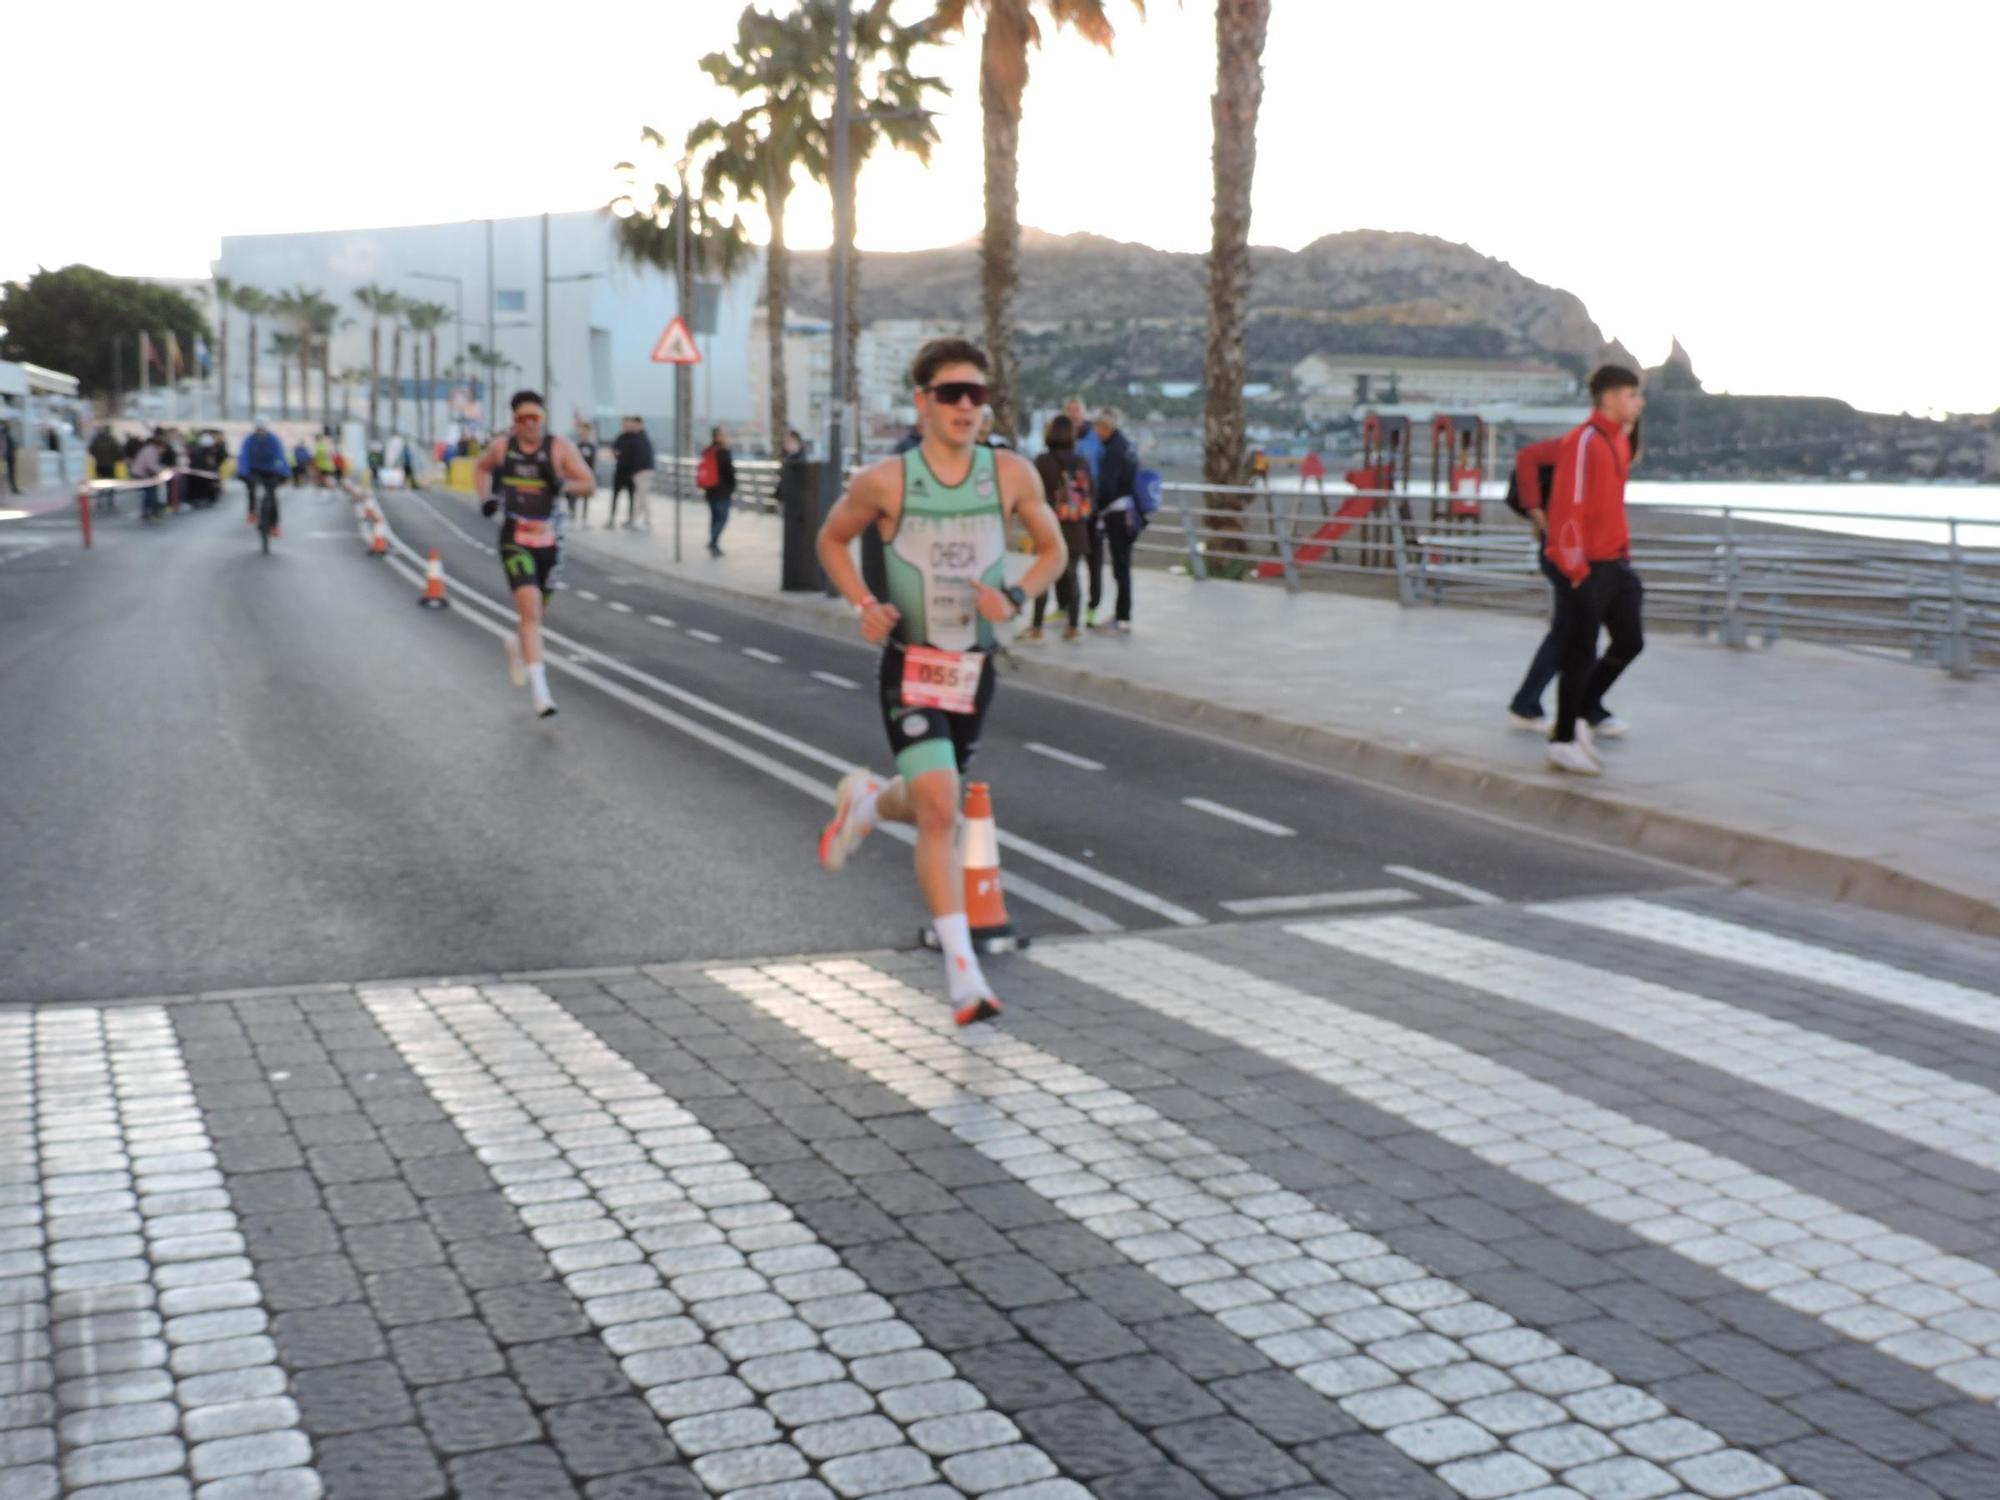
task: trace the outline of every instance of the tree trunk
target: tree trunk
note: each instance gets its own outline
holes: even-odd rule
[[[379,314],[374,319],[371,329],[370,364],[370,383],[367,422],[368,437],[371,442],[376,441],[379,435],[378,412],[380,377],[381,332]]]
[[[253,422],[257,412],[258,402],[257,380],[258,376],[257,361],[258,327],[257,320],[253,313],[249,319],[248,364],[248,402]]]
[[[1011,439],[1015,436],[1016,374],[1012,350],[1013,326],[1012,300],[1018,283],[1019,239],[1017,169],[1021,93],[1008,87],[1009,78],[1025,82],[1027,71],[1026,7],[989,6],[983,35],[981,82],[985,167],[985,221],[981,243],[981,278],[995,430]]]
[[[438,381],[438,349],[439,339],[434,328],[428,335],[429,351],[429,382],[426,387],[426,426],[425,443],[434,445],[438,431],[438,422],[435,408],[436,388]]]
[[[1239,484],[1246,476],[1245,434],[1246,326],[1250,276],[1249,239],[1256,128],[1262,93],[1261,54],[1266,40],[1271,0],[1217,0],[1217,86],[1212,101],[1213,145],[1212,249],[1208,258],[1209,306],[1204,382],[1205,392],[1203,475],[1212,484]],[[1210,509],[1241,509],[1247,495],[1212,496]]]
[[[333,425],[333,413],[330,368],[330,354],[331,334],[320,337],[318,351],[322,389],[322,406],[323,422],[329,426]]]
[[[302,334],[298,353],[301,378],[301,418],[310,419],[310,407],[309,379],[312,349],[312,336],[309,330]]]
[[[790,189],[789,164],[770,166],[766,188],[766,200],[770,223],[770,238],[767,253],[766,313],[767,319],[767,355],[769,370],[769,447],[774,454],[781,452],[784,437],[789,428],[789,391],[784,359],[784,336],[788,302],[789,255],[785,239],[785,212]]]
[[[284,420],[289,420],[290,416],[289,407],[289,373],[290,367],[288,363],[281,361],[280,369],[281,377],[281,415]]]
[[[400,431],[400,372],[404,328],[399,319],[392,327],[392,346],[390,408],[390,430],[392,434]]]
[[[217,359],[220,419],[226,422],[229,418],[228,357],[228,336],[227,301],[218,297],[219,337]]]

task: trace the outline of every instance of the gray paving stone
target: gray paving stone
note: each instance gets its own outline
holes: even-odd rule
[[[525,1446],[481,1452],[451,1460],[449,1470],[456,1494],[489,1500],[561,1500],[579,1493],[556,1454],[542,1446]]]
[[[463,1317],[474,1313],[474,1304],[457,1276],[449,1268],[434,1266],[371,1273],[364,1278],[364,1291],[378,1319],[388,1327]]]
[[[928,1456],[910,1446],[870,1451],[832,1460],[822,1466],[820,1475],[842,1497],[876,1494],[928,1484],[938,1478],[937,1470]]]
[[[821,1462],[867,1451],[895,1447],[903,1442],[903,1433],[896,1425],[880,1415],[864,1414],[798,1428],[791,1436],[791,1441],[812,1461]]]
[[[584,1487],[588,1500],[706,1500],[710,1492],[685,1467],[673,1465],[634,1471],[591,1481]]]
[[[704,1455],[694,1460],[691,1466],[696,1476],[718,1494],[759,1485],[766,1485],[805,1477],[809,1471],[805,1459],[789,1445],[770,1444],[756,1447],[726,1449]]]
[[[389,1333],[390,1347],[403,1378],[416,1386],[500,1373],[506,1366],[506,1360],[482,1323],[474,1319],[456,1319],[392,1329]]]
[[[63,1444],[71,1448],[173,1433],[181,1423],[181,1409],[171,1401],[162,1400],[83,1409],[64,1414],[57,1431]],[[46,1418],[33,1429],[45,1434],[54,1425],[53,1406],[51,1401]]]
[[[384,1361],[367,1361],[301,1371],[292,1382],[302,1427],[316,1436],[328,1436],[409,1423],[416,1417],[396,1367]]]
[[[550,1440],[572,1473],[587,1478],[669,1462],[676,1457],[674,1446],[661,1430],[658,1418],[642,1401],[629,1395],[609,1398],[577,1401],[553,1407],[545,1415]]]
[[[280,1313],[272,1322],[272,1333],[286,1366],[299,1369],[378,1358],[387,1352],[380,1325],[365,1308],[354,1305]]]
[[[1144,1434],[1104,1403],[1085,1399],[1032,1407],[1019,1412],[1016,1419],[1022,1432],[1068,1472],[1090,1479],[1160,1463],[1163,1454]]]
[[[550,1281],[500,1287],[479,1293],[475,1298],[479,1311],[494,1337],[503,1344],[534,1342],[587,1332],[590,1326],[568,1290]]]
[[[1017,1341],[957,1351],[952,1358],[962,1378],[978,1387],[997,1407],[1012,1414],[1029,1407],[1079,1399],[1087,1393],[1069,1371],[1036,1345]]]
[[[760,1446],[781,1441],[784,1437],[770,1411],[755,1407],[737,1408],[674,1420],[667,1429],[667,1436],[682,1455],[689,1458],[722,1449]]]
[[[540,1424],[512,1381],[499,1378],[479,1378],[426,1387],[415,1394],[421,1422],[440,1452],[460,1453],[532,1442],[542,1437]]]
[[[1146,1355],[1098,1362],[1080,1367],[1076,1373],[1090,1389],[1140,1427],[1148,1429],[1168,1423],[1218,1415],[1222,1412],[1221,1404],[1161,1357]]]
[[[311,1445],[305,1434],[292,1430],[276,1430],[216,1439],[197,1444],[189,1456],[191,1474],[199,1483],[303,1466],[311,1459]]]
[[[73,1449],[62,1460],[62,1477],[65,1485],[73,1488],[170,1474],[180,1470],[186,1461],[186,1449],[178,1437],[164,1435],[112,1442]]]
[[[266,1364],[180,1379],[175,1385],[174,1394],[184,1408],[191,1410],[200,1407],[261,1399],[282,1394],[286,1388],[286,1373],[276,1365]]]
[[[344,1256],[328,1255],[269,1261],[258,1265],[257,1280],[264,1290],[266,1304],[274,1313],[326,1307],[357,1301],[362,1295],[361,1285],[351,1265]]]
[[[291,1397],[280,1396],[198,1408],[189,1411],[185,1421],[185,1432],[189,1441],[198,1443],[297,1426],[302,1421],[298,1406]]]

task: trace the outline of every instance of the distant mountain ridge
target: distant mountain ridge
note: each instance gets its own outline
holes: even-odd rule
[[[1463,357],[1551,361],[1581,375],[1603,358],[1632,358],[1604,334],[1575,294],[1542,284],[1468,246],[1422,234],[1360,230],[1324,236],[1298,251],[1254,247],[1248,344],[1251,379],[1282,381],[1296,361],[1312,353]],[[1123,380],[1197,379],[1202,371],[1207,303],[1204,257],[1084,234],[1058,235],[1023,229],[1017,299],[1024,384],[1058,390],[1091,373]],[[982,324],[977,245],[970,243],[932,250],[864,255],[860,319],[932,318],[961,321],[974,330]],[[830,315],[825,252],[796,254],[793,305],[809,317]]]

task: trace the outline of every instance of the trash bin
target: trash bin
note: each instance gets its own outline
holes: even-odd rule
[[[776,493],[783,526],[781,589],[785,591],[824,591],[827,581],[816,554],[816,542],[822,519],[820,495],[820,465],[813,461],[787,461],[781,470]]]

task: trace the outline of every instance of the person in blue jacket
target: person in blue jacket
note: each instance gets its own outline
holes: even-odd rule
[[[248,498],[246,521],[255,526],[257,518],[257,487],[260,481],[269,485],[275,513],[277,505],[277,491],[291,471],[282,440],[269,430],[266,420],[260,417],[240,448],[237,461],[239,477],[244,481]]]

